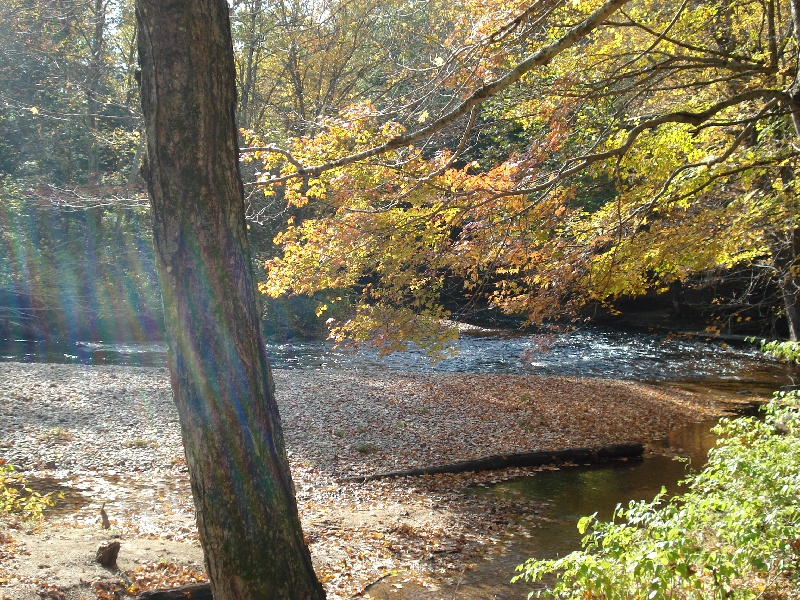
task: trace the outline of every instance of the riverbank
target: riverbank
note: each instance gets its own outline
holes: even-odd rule
[[[332,599],[368,592],[369,584],[398,568],[415,574],[415,579],[434,588],[441,573],[477,568],[482,558],[504,552],[500,535],[515,515],[536,512],[540,507],[459,493],[464,486],[492,482],[533,472],[525,469],[395,479],[363,483],[345,482],[344,478],[476,459],[497,454],[640,442],[651,446],[681,424],[721,414],[731,405],[722,398],[628,382],[563,377],[445,374],[403,374],[391,372],[276,370],[277,393],[302,520],[318,572]],[[187,581],[202,570],[179,431],[165,368],[0,363],[0,458],[21,468],[36,489],[62,491],[65,497],[49,514],[43,534],[12,528],[0,544],[0,599],[24,600],[40,589],[51,589],[68,600],[103,595],[98,585],[133,589],[151,586],[157,579],[155,563],[164,558],[161,583]],[[93,563],[93,551],[109,533],[121,536],[120,571],[110,572]],[[113,529],[100,529],[100,507],[104,504]]]

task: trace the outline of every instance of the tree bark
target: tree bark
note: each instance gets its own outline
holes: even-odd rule
[[[794,81],[788,90],[788,95],[791,101],[790,106],[791,115],[796,134],[800,139],[800,61],[798,61],[798,53],[795,51],[795,61],[796,69]],[[790,0],[790,7],[791,11],[795,42],[795,49],[800,42],[800,0]]]
[[[247,238],[235,119],[235,75],[228,9],[226,0],[136,0],[142,96],[148,146],[149,167],[147,177],[153,215],[156,262],[163,295],[171,383],[179,417],[207,571],[216,600],[285,599],[299,600],[324,598],[324,592],[315,575],[301,529],[268,360],[263,341]]]

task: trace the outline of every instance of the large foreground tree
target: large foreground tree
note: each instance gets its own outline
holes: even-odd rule
[[[238,164],[235,73],[227,3],[223,0],[138,0],[136,4],[141,72],[142,106],[146,122],[149,162],[147,178],[152,207],[157,268],[162,287],[169,352],[171,383],[179,416],[207,570],[215,599],[299,599],[324,598],[324,591],[315,576],[300,525],[269,365],[262,337],[246,231],[243,191]]]

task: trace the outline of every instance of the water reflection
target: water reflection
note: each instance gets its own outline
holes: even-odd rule
[[[477,570],[441,579],[439,590],[431,591],[408,581],[400,591],[392,587],[396,581],[404,581],[404,574],[389,578],[369,590],[372,598],[394,598],[398,600],[435,600],[455,598],[461,600],[510,599],[524,598],[531,589],[530,583],[509,584],[515,568],[529,557],[556,558],[580,548],[581,537],[576,525],[581,517],[597,513],[598,519],[609,520],[617,504],[635,500],[652,501],[665,485],[669,493],[680,493],[678,482],[684,480],[689,468],[700,469],[716,438],[710,432],[713,421],[692,424],[675,432],[664,443],[665,448],[680,449],[679,455],[689,460],[677,460],[670,455],[651,455],[639,460],[545,471],[533,476],[489,486],[469,489],[464,493],[485,495],[545,506],[543,517],[521,517],[502,540],[503,553],[489,556],[478,564]]]

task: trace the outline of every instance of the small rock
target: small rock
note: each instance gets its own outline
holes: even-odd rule
[[[115,566],[120,549],[120,541],[111,541],[100,546],[97,551],[96,556],[96,562],[105,567],[110,567]]]

